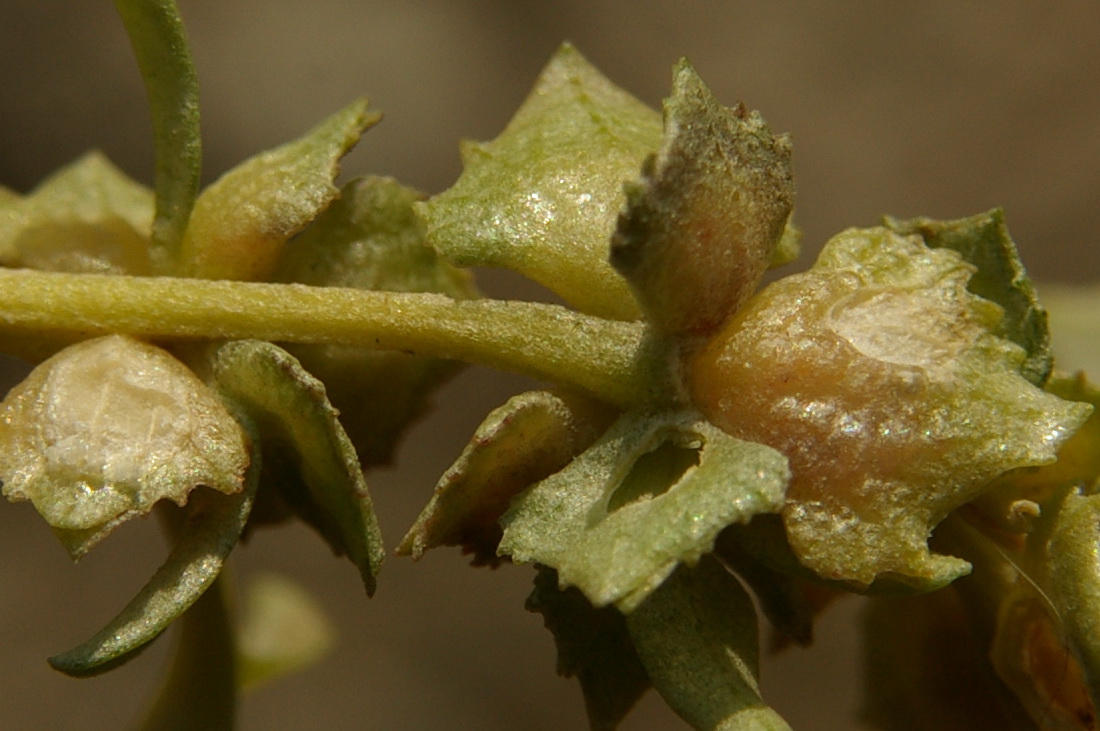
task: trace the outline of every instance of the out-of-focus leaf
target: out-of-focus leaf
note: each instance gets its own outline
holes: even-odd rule
[[[179,537],[166,560],[149,581],[120,613],[90,639],[72,650],[50,658],[49,662],[55,668],[69,675],[80,677],[102,673],[130,660],[196,601],[215,582],[227,557],[239,539],[252,507],[258,480],[258,456],[253,448],[253,459],[244,491],[227,496],[210,490],[200,490],[193,493],[184,522],[177,533]]]
[[[954,508],[977,497],[995,477],[1015,468],[1052,463],[1059,446],[1084,422],[1092,408],[1041,391],[1019,373],[1026,356],[1021,348],[999,336],[1001,308],[966,291],[972,268],[952,249],[929,249],[918,240],[880,228],[842,232],[826,246],[813,270],[779,280],[755,297],[689,365],[693,400],[711,421],[735,437],[769,444],[790,458],[793,476],[783,516],[790,544],[802,562],[823,578],[866,590],[879,576],[926,591],[968,572],[966,561],[928,552],[927,539],[932,529]]]
[[[793,222],[793,215],[787,219],[786,225],[773,253],[770,263],[768,268],[778,268],[790,263],[797,259],[801,252],[801,246],[802,230]]]
[[[204,190],[196,201],[180,250],[179,275],[215,279],[262,280],[272,275],[285,243],[316,217],[339,193],[334,184],[340,158],[356,143],[364,130],[381,118],[367,111],[367,102],[361,99],[323,121],[303,137],[243,162]]]
[[[353,181],[342,189],[340,197],[287,246],[274,277],[276,281],[400,292],[439,292],[460,300],[477,295],[469,274],[450,265],[424,243],[424,226],[411,207],[420,196],[391,179],[370,177]],[[325,383],[328,397],[340,413],[342,422],[364,465],[389,463],[404,428],[428,409],[431,391],[462,367],[457,362],[409,355],[398,352],[345,347],[293,345],[286,348],[313,374]]]
[[[76,559],[123,521],[149,512],[157,501],[165,498],[183,506],[194,488],[203,485],[225,493],[240,492],[249,461],[244,433],[213,392],[180,362],[163,349],[117,334],[76,344],[38,366],[22,383],[13,388],[0,406],[0,476],[3,480],[3,494],[11,500],[30,500]]]
[[[175,261],[199,187],[202,158],[197,78],[188,47],[186,33],[175,0],[115,0],[115,4],[128,33],[147,90],[153,126],[156,163],[156,215],[152,233],[152,263],[158,274],[170,271]]]
[[[29,195],[10,202],[0,210],[0,262],[3,266],[58,271],[141,275],[150,273],[148,245],[153,214],[153,200],[150,191],[127,177],[98,152],[91,152],[51,175]]]
[[[741,105],[729,110],[721,105],[685,60],[675,68],[672,95],[665,103],[665,135],[659,151],[643,164],[641,180],[626,186],[627,203],[611,242],[611,263],[627,279],[649,322],[662,331],[678,335],[703,334],[715,330],[752,295],[772,260],[793,204],[793,181],[790,164],[791,147],[788,137],[773,135],[758,112],[749,112]]]
[[[474,564],[497,564],[500,560],[496,553],[501,536],[500,519],[515,496],[535,483],[562,469],[575,457],[593,444],[614,418],[615,411],[601,404],[575,395],[538,391],[518,395],[491,413],[479,427],[459,458],[440,480],[432,498],[397,549],[399,553],[419,558],[425,550],[442,545],[458,545],[474,555]]]
[[[650,685],[649,678],[636,653],[623,615],[613,607],[594,608],[577,588],[559,589],[556,573],[551,569],[539,566],[535,582],[535,587],[527,601],[527,610],[543,614],[545,626],[554,635],[558,656],[558,674],[564,677],[576,677],[582,687],[590,728],[594,731],[610,731],[614,730]]]
[[[489,266],[513,269],[551,289],[582,312],[618,319],[635,319],[639,312],[625,281],[608,264],[609,237],[624,199],[622,183],[636,178],[644,157],[656,150],[662,137],[659,114],[612,84],[568,44],[551,59],[530,95],[500,136],[488,144],[467,143],[462,147],[464,170],[455,185],[419,208],[428,225],[429,243],[460,266]]]
[[[353,448],[337,419],[337,413],[326,398],[323,384],[304,370],[289,353],[265,341],[243,340],[212,346],[198,367],[220,393],[256,421],[265,455],[279,453],[293,461],[297,474],[274,475],[269,471],[264,478],[275,480],[281,494],[302,518],[314,526],[337,554],[346,554],[358,568],[369,595],[374,592],[376,575],[384,556],[384,548],[367,486]]]
[[[874,598],[864,613],[864,682],[860,718],[881,731],[1037,731],[1021,708],[1012,706],[1007,689],[993,674],[986,657],[987,648],[977,644],[953,588],[919,596]]]
[[[711,557],[704,557],[695,567],[682,566],[625,619],[637,652],[654,686],[673,710],[695,729],[731,731],[776,731],[790,729],[780,716],[763,702],[759,693],[758,641],[755,611],[752,601],[736,579]]]
[[[946,248],[956,251],[976,269],[968,284],[970,291],[1001,306],[1005,313],[998,330],[999,334],[1023,348],[1028,355],[1020,369],[1023,376],[1036,385],[1042,386],[1050,373],[1053,361],[1046,312],[1039,303],[1034,286],[1026,274],[1015,245],[1005,224],[1003,210],[998,208],[960,220],[941,221],[925,218],[902,220],[886,217],[885,223],[891,230],[906,235],[919,234],[931,248]]]
[[[286,578],[275,574],[263,573],[248,577],[237,644],[238,654],[237,685],[246,691],[313,664],[327,654],[335,642],[336,632],[317,601],[302,587]]]
[[[180,617],[177,644],[170,669],[153,704],[139,726],[140,731],[231,731],[235,726],[237,687],[235,681],[236,658],[224,581],[219,579]]]
[[[521,562],[534,561],[557,569],[562,586],[577,586],[596,607],[614,603],[626,613],[638,605],[682,562],[693,563],[712,549],[717,534],[729,524],[748,521],[753,515],[779,511],[788,475],[786,459],[768,447],[732,438],[691,413],[658,414],[633,411],[623,416],[592,446],[561,471],[540,482],[515,500],[503,520],[505,529],[499,552]]]
[[[1069,696],[1065,710],[1080,721],[1082,729],[1087,718],[1095,728],[1100,704],[1100,554],[1100,494],[1083,495],[1071,490],[1060,505],[1054,518],[1046,553],[1054,604],[1065,636],[1053,635],[1060,646],[1069,645],[1076,660],[1078,688],[1088,692],[1092,703],[1068,694],[1065,689],[1074,689],[1073,678],[1069,676],[1057,690],[1060,697]],[[1072,676],[1074,669],[1068,668],[1065,675]]]

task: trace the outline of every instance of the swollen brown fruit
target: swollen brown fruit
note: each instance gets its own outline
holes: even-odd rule
[[[793,473],[782,515],[790,545],[802,563],[825,579],[843,581],[863,590],[882,576],[923,590],[941,585],[970,571],[965,560],[930,553],[926,542],[933,528],[949,511],[979,494],[992,479],[1010,469],[1051,462],[1060,443],[1086,419],[1090,407],[1062,400],[1037,388],[1019,374],[1024,350],[996,334],[1002,309],[966,290],[973,268],[952,250],[927,248],[918,237],[905,237],[884,228],[845,231],[828,243],[812,270],[780,280],[757,295],[688,361],[688,379],[693,401],[709,420],[735,437],[767,444],[787,455]]]

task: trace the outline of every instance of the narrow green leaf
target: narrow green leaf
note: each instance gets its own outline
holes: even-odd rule
[[[192,494],[185,521],[178,532],[179,537],[166,560],[149,581],[120,613],[90,639],[72,650],[50,658],[49,663],[58,670],[74,677],[83,677],[105,672],[130,660],[191,606],[213,585],[233,547],[237,544],[253,505],[259,473],[258,455],[254,453],[245,489],[237,494],[225,495],[209,490],[199,490]]]
[[[115,5],[127,30],[148,94],[153,126],[156,163],[155,183],[156,215],[152,232],[152,263],[157,273],[166,273],[173,269],[199,188],[202,158],[199,113],[198,84],[179,10],[174,0],[115,0]]]
[[[120,524],[150,511],[155,503],[165,498],[183,506],[194,488],[203,485],[228,494],[241,491],[248,460],[245,437],[238,423],[209,388],[172,355],[159,348],[129,337],[116,335],[89,340],[70,347],[41,364],[0,403],[0,472],[3,494],[11,500],[30,500],[76,559]]]
[[[441,478],[431,499],[397,549],[398,553],[418,558],[428,549],[442,545],[458,545],[474,556],[474,564],[498,564],[497,548],[501,537],[499,521],[514,497],[535,483],[562,469],[576,456],[592,445],[614,418],[615,412],[606,406],[578,396],[537,390],[519,395],[491,413],[479,427],[458,459]]]
[[[735,439],[693,415],[634,412],[622,416],[599,441],[559,472],[537,484],[515,501],[503,520],[505,530],[499,551],[519,562],[533,561],[556,568],[563,586],[578,586],[596,607],[612,603],[629,613],[682,562],[693,563],[712,549],[717,534],[729,524],[748,521],[755,514],[779,511],[788,477],[786,459],[768,447]]]
[[[117,169],[100,152],[91,152],[54,173],[26,196],[10,201],[0,212],[0,265],[54,271],[145,275],[150,273],[149,244],[153,212],[153,200],[150,192]]]
[[[460,266],[508,267],[542,284],[583,312],[616,319],[637,319],[638,309],[625,282],[608,264],[609,239],[623,201],[622,183],[636,178],[644,157],[658,148],[662,134],[657,113],[611,83],[573,48],[565,44],[552,58],[525,102],[499,137],[487,144],[468,143],[462,148],[464,171],[454,186],[419,207],[428,225],[429,243]]]
[[[231,731],[235,726],[237,690],[235,680],[236,658],[224,579],[220,578],[180,617],[177,644],[170,669],[152,706],[138,727],[142,731]]]
[[[380,119],[380,115],[368,112],[366,100],[359,100],[326,119],[299,139],[253,157],[234,168],[205,189],[196,201],[181,247],[178,275],[212,279],[265,280],[273,273],[286,242],[305,227],[336,198],[339,192],[334,183],[340,158],[357,142],[361,134]]]
[[[998,208],[963,219],[942,221],[925,218],[902,220],[886,217],[885,223],[890,229],[905,235],[919,234],[931,248],[946,248],[956,251],[977,269],[967,285],[970,291],[1001,306],[1006,311],[998,332],[1021,347],[1028,353],[1020,372],[1033,383],[1042,387],[1050,373],[1053,360],[1046,312],[1039,303],[1035,288],[1027,275],[1004,220],[1003,210]]]
[[[611,607],[595,608],[577,588],[559,589],[556,572],[546,567],[538,567],[534,588],[526,603],[527,610],[543,614],[545,627],[553,634],[557,649],[557,671],[562,677],[576,677],[581,685],[590,727],[594,731],[613,731],[650,685],[648,675],[635,650],[623,614]]]
[[[665,103],[665,134],[660,150],[643,164],[641,180],[626,187],[627,202],[611,242],[611,263],[628,281],[648,320],[663,332],[679,335],[704,334],[717,328],[752,295],[772,260],[794,203],[790,142],[786,136],[774,136],[757,112],[748,112],[742,104],[730,110],[722,106],[685,60],[675,68],[672,95]]]
[[[291,462],[297,474],[265,474],[265,479],[276,480],[282,495],[304,520],[313,525],[338,554],[346,554],[359,570],[368,594],[374,593],[375,578],[385,553],[368,489],[353,448],[337,419],[337,412],[327,400],[323,384],[304,370],[292,356],[269,342],[253,341],[234,341],[211,347],[199,368],[219,392],[254,420],[262,437],[263,450],[275,463]]]
[[[790,544],[802,562],[823,578],[866,590],[881,576],[923,591],[942,585],[970,571],[967,562],[928,551],[927,540],[933,528],[953,509],[976,498],[999,476],[1010,470],[1053,463],[1058,447],[1084,423],[1092,407],[1063,400],[1036,387],[1020,374],[1026,355],[1021,347],[999,335],[1002,309],[966,290],[973,268],[954,250],[927,248],[918,237],[904,237],[885,228],[847,230],[829,241],[812,270],[781,279],[754,297],[690,363],[692,399],[711,422],[739,438],[768,444],[790,457],[793,476],[782,515]]]
[[[704,557],[695,567],[682,566],[658,589],[627,616],[626,623],[638,654],[655,688],[678,715],[699,731],[776,731],[790,729],[781,717],[760,699],[758,681],[758,641],[755,611],[752,601],[736,579],[711,557]]]
[[[478,296],[469,273],[451,266],[424,243],[424,225],[412,210],[420,195],[388,178],[367,177],[350,182],[341,191],[340,196],[284,250],[273,280],[286,282],[398,292],[437,292],[459,300]],[[459,362],[410,355],[402,352],[324,345],[287,345],[287,349],[311,373],[325,383],[329,399],[341,414],[341,421],[365,466],[389,463],[406,426],[429,409],[432,392],[462,367]]]

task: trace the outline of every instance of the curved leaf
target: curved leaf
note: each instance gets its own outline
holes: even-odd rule
[[[346,554],[358,568],[368,594],[374,593],[375,578],[385,553],[368,489],[353,448],[337,419],[337,412],[327,400],[323,384],[304,370],[290,354],[267,341],[243,340],[212,346],[199,367],[221,395],[234,403],[257,424],[265,456],[276,462],[291,461],[295,473],[265,474],[265,480],[274,480],[284,497],[306,522],[313,524],[337,554]]]
[[[184,523],[178,532],[179,537],[165,562],[150,580],[116,617],[86,642],[48,660],[54,668],[69,675],[81,677],[102,673],[129,661],[195,602],[215,582],[227,557],[240,538],[254,501],[259,472],[258,454],[253,450],[253,459],[244,490],[230,496],[207,490],[193,492]]]
[[[98,152],[90,152],[54,173],[26,196],[12,201],[0,211],[0,262],[4,266],[56,271],[145,275],[151,273],[149,242],[153,213],[153,201],[151,192],[125,175]]]
[[[596,607],[614,603],[624,612],[630,612],[682,562],[693,563],[712,549],[715,538],[725,526],[781,509],[788,473],[786,460],[771,448],[735,439],[691,414],[660,414],[633,412],[622,416],[599,441],[559,472],[537,484],[515,501],[503,520],[505,529],[499,552],[521,562],[534,561],[557,569],[562,586],[578,586]]]
[[[442,545],[461,545],[466,552],[474,553],[474,564],[497,564],[500,560],[496,553],[501,536],[499,521],[513,498],[533,484],[564,468],[572,459],[590,446],[614,418],[614,410],[582,397],[537,390],[519,395],[488,415],[458,459],[441,478],[431,499],[397,549],[398,553],[418,558],[428,549]]]
[[[334,200],[339,192],[333,182],[338,172],[338,162],[358,140],[363,131],[378,121],[379,114],[367,112],[367,100],[359,100],[323,121],[301,138],[257,155],[235,167],[204,190],[197,199],[181,245],[178,275],[214,279],[265,280],[272,274],[286,241],[300,231]]]
[[[654,686],[673,710],[695,729],[730,731],[789,731],[789,727],[776,712],[764,704],[759,695],[758,641],[755,611],[752,601],[736,579],[711,557],[704,557],[696,567],[682,566],[626,618],[631,638]]]

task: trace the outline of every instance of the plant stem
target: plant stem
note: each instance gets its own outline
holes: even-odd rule
[[[21,336],[64,335],[75,339],[110,333],[123,333],[146,338],[259,339],[278,342],[320,343],[393,350],[476,363],[582,389],[592,395],[625,408],[674,397],[668,350],[643,324],[604,320],[550,304],[493,300],[454,300],[439,294],[381,292],[307,285],[42,272],[31,270],[0,270],[0,327]]]

